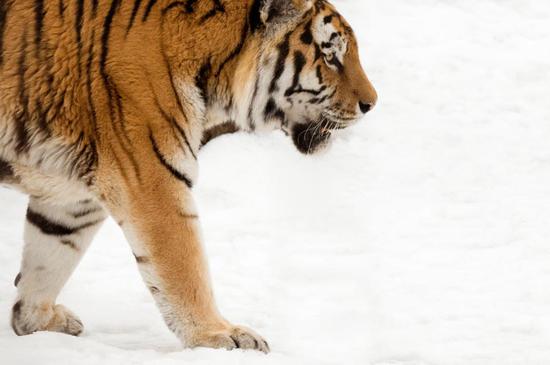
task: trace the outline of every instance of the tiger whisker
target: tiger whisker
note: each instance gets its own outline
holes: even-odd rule
[[[308,147],[308,151],[311,151],[312,144],[315,136],[319,133],[320,130],[322,130],[322,126],[324,123],[322,120],[321,122],[314,125],[313,134],[313,138],[310,139],[310,142]]]
[[[313,132],[313,136],[316,136],[319,132],[319,134],[322,133],[327,130],[329,125],[331,122],[329,119],[323,116],[321,122],[317,123]],[[308,148],[308,151],[311,151],[311,149],[314,138],[313,137],[310,141]]]

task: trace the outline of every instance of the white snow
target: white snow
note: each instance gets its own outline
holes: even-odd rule
[[[58,300],[81,316],[86,328],[80,339],[48,332],[19,338],[11,332],[8,318],[15,292],[12,282],[19,268],[26,197],[4,188],[0,192],[0,364],[282,364],[465,365],[550,364],[550,2],[534,0],[401,0],[381,1],[335,0],[336,4],[357,31],[366,70],[380,94],[380,104],[361,124],[338,138],[329,152],[312,158],[299,155],[284,135],[222,137],[201,153],[201,179],[196,191],[216,294],[222,313],[232,321],[250,326],[268,338],[273,351],[270,355],[243,351],[182,350],[176,338],[167,330],[138,273],[132,255],[117,226],[108,222]]]

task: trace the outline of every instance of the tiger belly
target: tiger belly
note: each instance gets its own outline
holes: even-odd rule
[[[71,180],[64,177],[54,175],[46,174],[34,168],[15,163],[10,163],[0,158],[0,185],[18,190],[28,195],[38,198],[42,201],[51,204],[67,204],[79,200],[91,199],[92,195],[89,188],[83,182],[75,180]]]

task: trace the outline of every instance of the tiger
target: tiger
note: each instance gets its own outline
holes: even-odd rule
[[[11,312],[11,325],[16,335],[27,335],[39,331],[53,331],[78,336],[84,329],[78,316],[55,300],[106,218],[111,216],[125,234],[141,275],[169,329],[180,339],[184,348],[200,347],[270,351],[268,343],[251,328],[230,323],[217,309],[203,249],[198,214],[191,191],[198,177],[197,155],[202,147],[221,134],[282,130],[300,153],[311,155],[326,149],[336,131],[355,124],[376,105],[378,95],[360,63],[357,40],[351,27],[331,3],[324,0],[0,0],[0,183],[28,195],[21,269],[14,282],[17,292]]]

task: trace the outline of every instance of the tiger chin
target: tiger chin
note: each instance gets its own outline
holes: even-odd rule
[[[103,221],[110,215],[123,230],[142,277],[167,324],[186,347],[237,348],[270,352],[267,342],[253,330],[232,324],[217,311],[200,236],[199,216],[193,202],[192,189],[197,179],[197,155],[201,147],[217,136],[238,131],[253,132],[268,129],[285,130],[301,153],[312,154],[326,146],[334,131],[352,125],[376,105],[377,95],[360,64],[356,40],[351,27],[329,2],[322,0],[169,0],[125,1],[9,0],[0,2],[0,183],[30,195],[24,230],[24,248],[20,271],[15,280],[17,293],[11,313],[11,324],[17,336],[52,330],[77,336],[84,328],[78,316],[55,300],[85,252]]]

